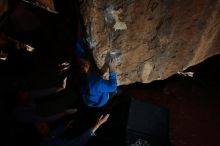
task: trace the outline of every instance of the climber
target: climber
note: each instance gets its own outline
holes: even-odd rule
[[[79,88],[81,98],[84,104],[85,105],[89,107],[103,107],[111,97],[110,95],[109,97],[109,93],[113,93],[116,92],[117,88],[117,83],[116,74],[115,69],[116,71],[116,64],[117,60],[112,58],[113,59],[108,59],[105,64],[105,69],[100,71],[98,70],[100,69],[95,68],[95,63],[91,54],[87,48],[84,44],[82,39],[79,39],[76,44],[75,54],[76,54],[77,61],[79,65],[79,74],[80,78],[77,86],[81,88]],[[109,70],[109,78],[108,80],[104,80],[101,75],[105,72],[106,72],[108,68]]]
[[[79,61],[81,68],[82,73],[81,86],[83,87],[81,90],[82,95],[81,95],[85,105],[89,106],[90,107],[100,107],[104,106],[111,97],[110,98],[109,93],[114,92],[116,92],[117,86],[116,71],[115,73],[116,67],[116,60],[114,59],[110,60],[108,64],[109,70],[109,80],[105,80],[93,69],[92,65],[88,59],[82,58]]]

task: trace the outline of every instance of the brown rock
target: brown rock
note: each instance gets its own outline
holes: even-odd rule
[[[121,84],[128,84],[138,82],[148,83],[155,80],[162,80],[180,71],[182,71],[189,67],[199,63],[212,56],[220,53],[220,46],[218,42],[220,39],[220,0],[136,0],[107,0],[95,1],[85,0],[82,4],[82,12],[88,36],[87,40],[93,50],[93,55],[98,67],[101,68],[104,63],[106,55],[110,51],[115,49],[120,50],[122,54],[120,63],[117,70],[119,83]]]
[[[38,2],[47,7],[51,9],[51,10],[55,10],[55,6],[54,5],[53,0],[38,0]]]

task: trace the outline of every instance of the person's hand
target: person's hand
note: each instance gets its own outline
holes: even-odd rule
[[[110,115],[111,114],[108,114],[104,116],[102,115],[100,116],[96,122],[96,123],[91,129],[93,133],[104,123],[107,121]]]
[[[106,61],[102,67],[101,67],[100,71],[101,75],[103,75],[108,71],[109,67],[108,63]]]
[[[101,125],[106,122],[109,117],[110,114],[106,114],[105,116],[101,115],[98,119],[96,123],[96,125],[102,126]]]
[[[110,59],[109,64],[109,70],[110,72],[114,72],[116,70],[116,66],[117,60],[116,58],[112,58],[114,59]]]

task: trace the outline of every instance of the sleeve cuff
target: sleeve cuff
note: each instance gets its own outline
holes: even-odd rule
[[[109,72],[109,76],[112,77],[116,77],[116,72]]]
[[[92,136],[96,136],[96,135],[93,131],[89,130],[90,135]]]

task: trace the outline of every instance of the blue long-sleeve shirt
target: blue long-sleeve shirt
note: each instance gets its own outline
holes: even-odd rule
[[[88,74],[89,90],[89,95],[84,94],[83,97],[84,103],[89,106],[94,107],[101,107],[106,104],[109,98],[109,92],[115,92],[117,88],[117,84],[116,73],[114,72],[110,72],[109,75],[109,80],[104,80],[101,76],[94,72],[92,72]]]
[[[61,127],[56,129],[50,134],[49,138],[42,143],[41,144],[40,146],[81,146],[85,145],[85,144],[92,136],[96,136],[95,135],[91,130],[88,130],[82,134],[82,135],[71,140],[64,139],[57,137],[61,134],[62,134],[65,128],[63,127]]]

